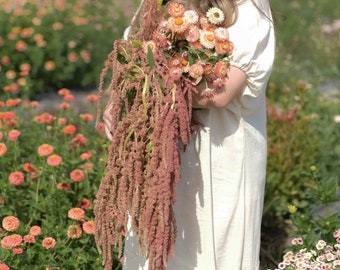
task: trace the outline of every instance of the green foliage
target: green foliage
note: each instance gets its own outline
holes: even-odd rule
[[[73,109],[74,101],[66,102],[60,97],[60,104],[70,104],[69,108],[63,109],[53,114],[42,111],[39,106],[35,107],[36,103],[14,99],[9,99],[0,106],[0,222],[0,238],[1,242],[0,251],[0,262],[6,263],[12,269],[101,269],[102,258],[96,247],[93,233],[86,231],[84,226],[86,222],[94,222],[93,205],[97,189],[103,176],[108,143],[102,128],[95,128],[92,115],[95,111],[95,102],[96,96],[89,95],[87,104],[82,113],[77,114]],[[27,243],[23,241],[18,247],[23,254],[14,254],[13,250],[4,247],[3,239],[8,235],[19,234],[23,237],[29,234],[31,226],[41,226],[42,234],[35,236],[35,243]],[[13,216],[19,218],[20,226],[15,231],[7,230],[3,219],[9,216]],[[69,210],[80,207],[86,213],[82,219],[76,219],[69,216]],[[53,237],[56,241],[56,245],[50,249],[46,249],[41,242],[47,237]],[[68,235],[71,225],[79,225],[81,229],[81,235],[74,237]],[[52,147],[52,151],[47,156],[38,148],[46,144]],[[54,154],[62,158],[61,164],[54,164],[48,161]],[[12,179],[10,175],[16,172],[21,173],[24,178],[23,182]],[[85,174],[77,178],[71,173],[77,170]],[[65,99],[72,99],[68,91],[64,88]],[[114,265],[118,268],[121,264],[116,257]],[[13,137],[14,131],[18,131],[18,137]]]
[[[291,84],[302,78],[314,84],[318,84],[326,81],[330,79],[338,80],[340,69],[340,49],[339,51],[340,30],[338,21],[340,17],[340,2],[331,0],[315,1],[306,0],[300,1],[289,0],[285,1],[277,0],[273,0],[271,3],[274,10],[273,14],[276,19],[277,49],[275,66],[272,77],[272,80],[279,84],[286,83]]]
[[[287,213],[287,206],[288,202],[293,202],[298,206],[305,206],[308,202],[306,196],[310,187],[314,185],[307,176],[301,174],[305,167],[311,166],[314,162],[319,152],[318,143],[318,139],[312,128],[312,123],[317,120],[310,112],[311,104],[317,104],[315,95],[305,82],[299,81],[293,90],[286,85],[279,89],[272,83],[268,90],[267,113],[268,120],[267,124],[268,140],[268,151],[267,182],[265,195],[264,226],[284,226],[283,221]]]
[[[122,35],[122,31],[128,23],[129,16],[117,11],[117,4],[109,0],[95,1],[78,1],[74,0],[68,1],[40,1],[38,5],[35,1],[27,1],[21,6],[19,2],[0,0],[1,7],[0,12],[0,88],[6,92],[19,93],[25,97],[33,97],[35,93],[46,91],[50,89],[54,90],[61,87],[85,87],[97,84],[102,66],[108,54],[111,50],[114,39]],[[129,7],[133,3],[124,3]]]

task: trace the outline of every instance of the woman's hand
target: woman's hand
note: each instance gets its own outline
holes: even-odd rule
[[[112,118],[111,114],[112,104],[109,104],[105,109],[103,114],[103,118],[105,127],[105,133],[107,137],[110,141],[112,141],[113,135]]]
[[[227,106],[238,94],[242,92],[247,82],[246,74],[240,69],[236,67],[231,66],[228,74],[228,78],[226,83],[223,89],[218,90],[211,98],[207,98],[200,95],[200,91],[204,90],[206,87],[206,83],[201,83],[198,87],[198,93],[193,95],[193,108],[223,108]]]

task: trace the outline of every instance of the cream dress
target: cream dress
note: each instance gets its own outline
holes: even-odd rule
[[[270,75],[274,59],[275,43],[273,24],[271,20],[270,8],[267,0],[255,0],[256,5],[263,11],[262,15],[250,0],[247,0],[239,5],[239,14],[237,22],[229,29],[230,39],[234,44],[235,48],[232,58],[231,64],[243,70],[247,76],[247,87],[224,109],[202,109],[195,112],[195,118],[204,125],[193,137],[189,146],[181,156],[181,181],[177,187],[177,200],[175,209],[178,231],[175,246],[175,256],[169,260],[167,270],[259,270],[259,261],[262,211],[263,205],[267,153],[266,132],[266,108],[265,91],[268,79]],[[138,253],[138,240],[129,231],[126,238],[123,270],[148,270],[148,263]]]

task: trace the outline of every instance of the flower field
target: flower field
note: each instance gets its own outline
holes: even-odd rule
[[[21,270],[102,269],[102,257],[94,241],[94,199],[103,176],[109,142],[104,133],[102,123],[95,124],[98,97],[94,92],[82,91],[85,98],[80,103],[78,97],[79,89],[94,89],[98,82],[100,73],[115,38],[120,37],[127,24],[136,1],[124,1],[124,6],[117,1],[101,0],[92,1],[32,0],[0,0],[0,252],[0,270],[15,269]],[[339,137],[340,92],[328,96],[319,92],[319,86],[329,79],[336,84],[339,73],[337,58],[340,33],[338,22],[340,15],[334,1],[309,1],[299,3],[290,0],[286,4],[273,0],[274,7],[286,15],[287,19],[278,22],[278,45],[277,60],[267,92],[268,140],[268,161],[266,194],[264,211],[261,256],[261,269],[307,269],[307,265],[316,269],[339,269],[339,240],[340,218],[338,214],[340,161]],[[41,106],[40,93],[54,93],[52,106]],[[114,255],[113,269],[121,269],[121,259]],[[292,15],[299,11],[302,27]],[[303,50],[297,46],[298,41],[302,43]]]

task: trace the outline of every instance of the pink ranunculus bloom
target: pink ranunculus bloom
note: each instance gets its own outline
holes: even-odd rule
[[[9,235],[2,238],[1,243],[1,247],[4,249],[11,249],[13,248],[21,245],[23,239],[21,235],[17,234],[11,234],[13,235]]]
[[[80,182],[84,179],[85,175],[84,171],[83,171],[79,169],[77,169],[73,170],[70,174],[70,178],[75,182]]]
[[[78,207],[74,208],[73,208],[68,211],[68,216],[69,218],[74,220],[81,221],[84,219],[85,215],[85,211],[82,209]]]
[[[50,166],[54,167],[59,166],[62,162],[62,157],[56,154],[54,154],[50,155],[47,159],[47,164]]]
[[[53,119],[53,115],[49,114],[51,113],[46,112],[42,114],[34,117],[34,121],[40,123],[44,123],[48,124],[52,123]]]
[[[56,244],[56,240],[52,237],[47,237],[42,240],[42,245],[45,249],[49,249],[53,248]]]
[[[9,266],[7,264],[1,263],[0,264],[0,270],[10,270]]]
[[[75,239],[80,238],[82,234],[82,230],[80,226],[81,225],[70,225],[68,228],[67,232],[67,236],[70,238]]]
[[[30,230],[30,234],[34,236],[37,236],[41,234],[41,230],[42,231],[40,226],[35,225],[31,227]]]
[[[15,171],[10,174],[8,178],[10,183],[13,185],[17,185],[16,186],[20,185],[24,182],[24,178],[25,178],[23,173],[19,171]]]
[[[6,230],[12,232],[18,229],[20,225],[20,222],[18,218],[14,216],[6,216],[2,221],[2,227]]]
[[[13,130],[9,131],[8,135],[8,139],[11,141],[16,141],[20,135],[21,133],[20,131],[16,130]]]
[[[83,229],[86,234],[94,234],[95,226],[95,224],[93,220],[89,220],[91,221],[87,221],[82,224]]]
[[[48,144],[43,144],[38,147],[38,152],[39,156],[48,156],[52,154],[54,149],[53,146],[52,146]]]
[[[226,77],[229,70],[229,67],[227,63],[222,61],[220,61],[216,63],[214,70],[214,74],[216,77],[217,78],[222,78]]]
[[[62,102],[61,104],[60,102],[59,108],[65,110],[65,109],[69,109],[71,107],[70,103],[66,102]]]
[[[85,163],[81,165],[81,167],[84,171],[86,173],[89,171],[93,171],[93,164],[91,163]]]
[[[35,236],[30,234],[26,235],[25,235],[23,239],[25,243],[35,243]]]
[[[58,124],[62,125],[66,124],[67,120],[66,118],[59,118],[58,120]]]

